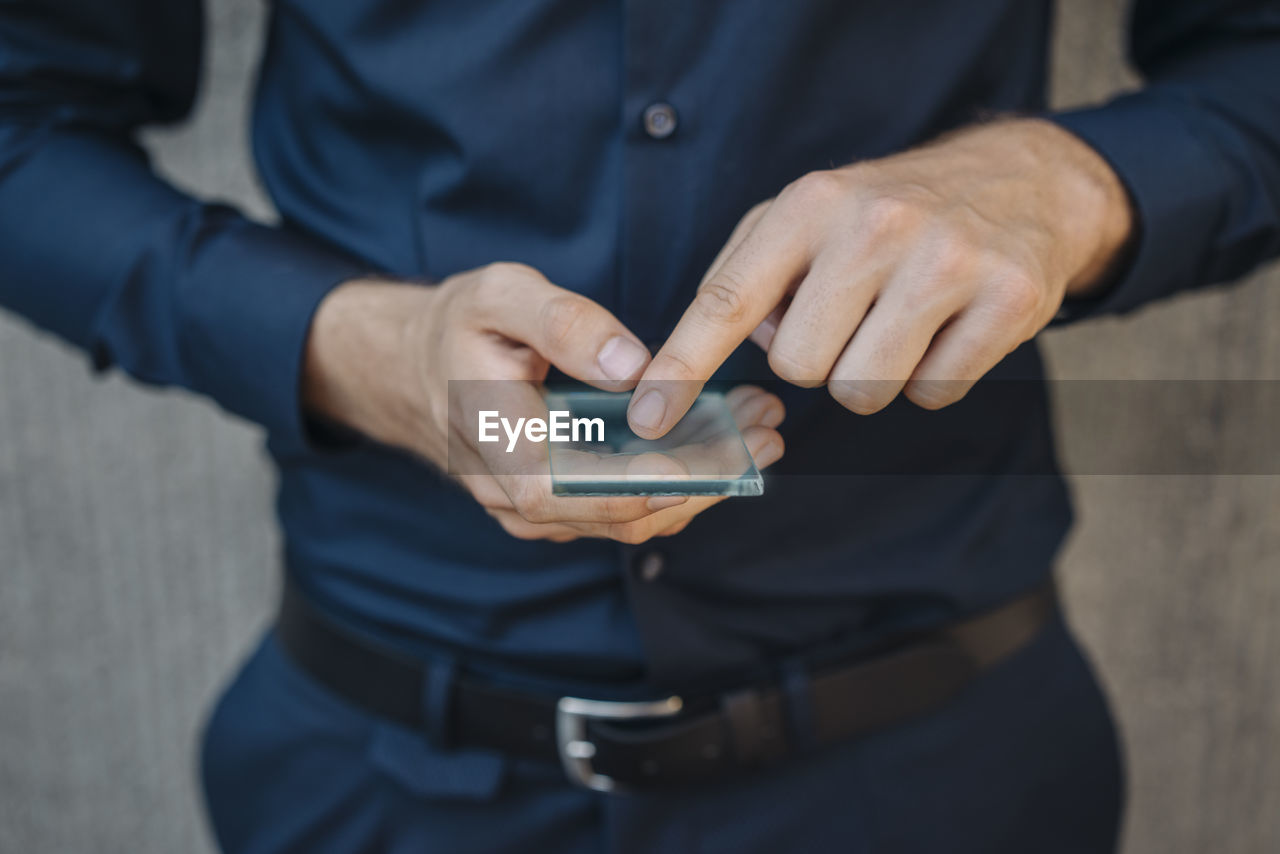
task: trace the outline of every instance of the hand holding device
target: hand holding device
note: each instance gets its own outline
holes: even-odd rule
[[[552,364],[570,376],[606,391],[630,390],[649,361],[649,353],[615,316],[588,298],[553,285],[537,271],[523,265],[502,263],[455,275],[434,286],[362,280],[341,285],[323,301],[313,322],[302,385],[305,404],[313,411],[354,428],[379,441],[413,451],[441,469],[465,471],[456,478],[507,532],[520,538],[565,541],[586,535],[633,543],[676,532],[717,499],[680,496],[565,497],[554,495],[543,446],[528,446],[515,461],[498,446],[478,442],[475,423],[464,415],[488,408],[514,417],[545,413],[540,387]],[[746,387],[734,395],[732,409],[756,464],[762,467],[782,456],[782,441],[775,429],[784,417],[780,399],[759,389]]]

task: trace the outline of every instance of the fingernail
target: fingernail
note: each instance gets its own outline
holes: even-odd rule
[[[763,350],[768,351],[775,336],[778,328],[778,324],[770,319],[766,319],[759,324],[749,337],[754,342]]]
[[[687,497],[683,496],[655,496],[648,499],[646,506],[648,510],[655,512],[664,509],[681,505],[687,501]]]
[[[640,370],[648,358],[648,352],[639,344],[623,336],[616,336],[608,340],[598,353],[597,360],[599,367],[609,379],[620,381],[631,378]]]
[[[781,457],[782,447],[780,442],[777,438],[770,436],[755,447],[755,443],[749,443],[748,449],[753,459],[759,467],[768,466]]]
[[[780,403],[774,402],[770,404],[761,418],[759,423],[763,426],[770,428],[776,428],[781,424],[785,417],[785,411]]]
[[[665,414],[666,404],[661,393],[655,389],[649,389],[630,407],[629,418],[633,426],[652,431],[660,428]]]

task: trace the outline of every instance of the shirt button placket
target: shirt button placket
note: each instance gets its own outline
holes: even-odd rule
[[[689,224],[695,204],[673,204],[673,184],[690,200],[698,198],[697,176],[707,168],[698,166],[691,156],[697,141],[697,122],[689,112],[697,102],[692,82],[688,78],[688,57],[697,57],[706,33],[692,21],[673,27],[672,21],[695,18],[682,0],[623,0],[622,101],[623,141],[621,198],[625,207],[620,221],[618,315],[642,341],[665,336],[673,321],[670,317],[685,297],[680,293],[688,283],[687,256],[695,231]]]

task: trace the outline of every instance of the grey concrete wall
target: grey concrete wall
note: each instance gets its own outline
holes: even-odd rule
[[[184,394],[146,391],[118,378],[94,382],[78,356],[8,317],[0,317],[0,851],[119,852],[142,854],[208,850],[194,780],[195,729],[208,702],[266,619],[274,595],[277,540],[270,516],[271,478],[254,431]],[[1126,852],[1275,852],[1280,846],[1280,476],[1074,477],[1081,522],[1062,563],[1072,613],[1112,694],[1127,735],[1132,792]],[[1280,277],[1273,269],[1228,292],[1180,298],[1131,318],[1082,325],[1046,335],[1055,374],[1075,378],[1280,379]],[[247,82],[261,38],[261,8],[254,0],[213,0],[210,66],[198,117],[189,127],[151,137],[162,168],[185,186],[267,211],[246,167],[244,128]],[[1060,15],[1054,89],[1059,104],[1098,98],[1127,82],[1119,46],[1120,4],[1114,0],[1066,0]],[[1068,408],[1057,413],[1067,450],[1090,439],[1090,421]],[[1135,416],[1116,439],[1140,444],[1156,425]]]

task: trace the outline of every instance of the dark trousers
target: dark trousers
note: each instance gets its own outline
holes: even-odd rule
[[[713,786],[638,795],[605,795],[575,789],[564,781],[558,768],[481,753],[440,751],[416,734],[374,719],[330,694],[292,664],[269,634],[218,703],[204,734],[202,769],[208,812],[220,844],[228,854],[392,852],[396,854],[534,852],[733,852],[874,852],[878,854],[1069,854],[1115,851],[1122,800],[1122,776],[1114,725],[1096,681],[1065,625],[1055,621],[1036,641],[979,679],[944,710],[769,770]]]

